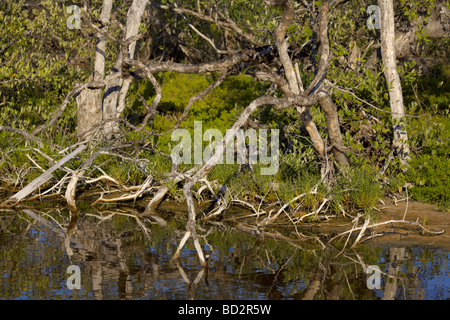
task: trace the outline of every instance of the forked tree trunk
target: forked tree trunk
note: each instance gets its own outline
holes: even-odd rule
[[[113,135],[118,133],[119,127],[118,121],[114,120],[120,117],[121,114],[125,107],[125,99],[131,83],[131,79],[116,78],[106,86],[103,101],[103,121],[105,121],[103,131],[103,135],[110,139]],[[138,34],[143,14],[145,10],[148,0],[134,0],[127,14],[126,31],[125,39],[130,39]],[[136,46],[136,41],[129,43],[127,55],[129,59],[133,59]],[[114,68],[114,72],[122,72],[123,52],[121,52]]]
[[[391,108],[393,125],[393,148],[399,159],[402,165],[406,167],[410,159],[410,152],[404,119],[405,113],[404,106],[401,83],[397,70],[395,46],[395,26],[394,15],[393,0],[378,0],[381,16],[381,47],[382,59],[384,67],[384,74],[389,86],[390,108]]]
[[[77,133],[80,140],[89,139],[94,136],[96,128],[101,129],[100,125],[102,121],[102,89],[91,89],[87,88],[78,95],[76,100],[78,106]],[[92,75],[89,80],[99,81],[103,79],[105,74],[105,61],[106,41],[106,37],[100,33],[97,34],[97,39],[94,70]],[[113,0],[104,0],[100,17],[100,21],[104,24],[108,23],[111,17],[111,15]],[[107,30],[106,26],[103,30]]]
[[[287,42],[285,37],[287,28],[294,22],[295,13],[293,1],[286,1],[283,3],[285,11],[282,21],[275,31],[275,41],[279,56],[284,69],[287,82],[291,93],[295,95],[303,94],[304,90],[298,69],[296,70],[292,61],[288,53],[288,49]],[[323,157],[325,153],[323,140],[310,114],[309,109],[298,105],[296,109],[298,115],[307,130],[320,157]],[[266,3],[273,5],[277,5],[281,3],[273,3],[266,1]]]
[[[125,98],[128,92],[132,80],[119,77],[110,81],[106,86],[104,90],[104,95],[102,89],[85,89],[77,96],[78,112],[78,126],[77,130],[80,140],[92,138],[96,132],[101,131],[102,135],[109,138],[118,131],[118,122],[113,119],[117,119],[125,108]],[[148,3],[148,0],[134,0],[128,11],[127,18],[125,39],[130,39],[138,34],[143,14]],[[105,63],[106,37],[98,32],[97,39],[94,72],[88,81],[95,81],[102,80],[105,75]],[[104,0],[100,19],[103,24],[110,22],[113,0]],[[129,59],[133,59],[136,46],[136,40],[128,45],[128,49],[126,53]],[[121,52],[115,65],[113,72],[122,72],[122,64],[123,60]]]

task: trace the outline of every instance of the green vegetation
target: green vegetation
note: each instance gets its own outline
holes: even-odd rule
[[[431,110],[435,110],[450,102],[447,98],[439,106],[433,105],[426,109],[417,107],[409,112],[415,116],[409,119],[409,131],[413,155],[409,170],[405,173],[398,170],[394,159],[389,168],[387,183],[383,183],[374,167],[379,169],[389,152],[389,117],[382,118],[383,125],[376,124],[373,128],[376,134],[369,140],[357,134],[368,121],[352,116],[343,108],[343,127],[349,126],[344,135],[351,148],[351,160],[354,167],[348,176],[340,176],[330,191],[321,183],[318,193],[308,196],[304,202],[305,210],[315,210],[325,197],[333,195],[333,205],[330,209],[338,210],[339,204],[349,209],[360,209],[369,213],[382,195],[405,193],[403,186],[407,181],[413,185],[409,193],[414,199],[438,204],[446,210],[449,205],[449,179],[450,165],[447,157],[449,153],[450,123],[446,115],[432,115]],[[306,138],[291,133],[286,128],[289,139],[290,149],[284,152],[278,173],[274,176],[262,176],[257,166],[250,171],[243,166],[222,164],[214,167],[207,179],[228,185],[236,196],[249,197],[256,202],[261,195],[269,202],[279,197],[284,203],[296,196],[310,190],[320,181],[320,166],[315,161],[314,151]],[[225,129],[230,127],[238,112],[255,96],[262,85],[243,76],[239,76],[230,80],[206,99],[193,105],[192,113],[185,122],[189,129],[193,129],[193,119],[204,119],[209,126]],[[191,93],[185,94],[186,85],[191,90],[201,90],[213,81],[209,76],[178,76],[170,74],[160,76],[164,79],[162,87],[165,99],[162,104],[164,108],[152,124],[155,131],[169,131],[176,121],[172,113],[164,114],[165,108],[173,108],[180,113]],[[4,182],[14,182],[23,185],[40,175],[42,171],[36,168],[22,152],[12,150],[7,153],[2,153],[1,169]],[[107,156],[102,156],[98,161],[109,175],[126,185],[135,185],[141,183],[147,175],[136,164]],[[146,157],[149,161],[148,169],[161,178],[163,173],[170,171],[170,158],[160,153],[146,152]],[[156,149],[169,152],[171,143],[170,134],[157,137],[154,143]],[[16,138],[3,131],[0,143],[2,150],[8,150],[11,142]],[[142,110],[142,105],[136,102],[126,113],[129,118],[137,117]],[[278,115],[278,123],[289,123],[292,128],[300,123],[290,123],[292,114],[287,112],[283,116]],[[38,153],[34,153],[33,159],[44,167],[49,162]],[[51,157],[57,157],[56,151],[47,146],[43,152]],[[75,161],[67,166],[75,170],[81,161]],[[423,94],[430,99],[438,99],[428,91]],[[276,191],[271,187],[273,183],[280,183]],[[63,173],[57,173],[55,179],[60,179]],[[143,90],[143,83],[136,90]],[[150,95],[148,103],[153,101]],[[318,125],[325,125],[323,120]],[[130,100],[134,97],[132,92]]]
[[[448,51],[449,40],[422,41],[422,49],[438,62],[425,76],[420,66],[408,61],[398,61],[404,92],[412,159],[408,171],[402,171],[396,159],[390,160],[385,175],[380,175],[379,170],[387,163],[391,149],[391,120],[389,113],[387,86],[381,72],[363,70],[373,49],[356,61],[357,67],[349,69],[347,61],[352,49],[377,36],[363,25],[366,18],[364,8],[359,11],[347,9],[333,15],[330,36],[335,56],[330,66],[329,75],[336,87],[353,89],[333,91],[333,99],[337,107],[343,136],[350,162],[349,172],[339,172],[331,186],[321,180],[320,164],[310,140],[294,110],[276,111],[270,108],[260,108],[251,119],[281,130],[282,155],[279,172],[274,176],[260,176],[258,165],[251,169],[243,165],[218,165],[210,172],[208,179],[228,186],[233,196],[245,198],[258,203],[262,197],[267,203],[280,200],[284,203],[316,186],[315,192],[307,195],[303,201],[304,211],[315,211],[326,198],[331,199],[328,209],[332,211],[347,210],[360,210],[370,215],[380,197],[395,194],[406,195],[405,186],[413,185],[406,190],[413,199],[438,204],[444,211],[449,209],[449,155],[450,122],[448,118],[450,99],[449,65],[442,53]],[[92,61],[92,44],[84,39],[81,31],[66,29],[64,7],[52,1],[41,1],[41,5],[49,10],[30,9],[24,6],[25,0],[17,2],[8,1],[0,4],[0,18],[3,27],[0,32],[0,88],[0,102],[4,101],[0,110],[0,125],[17,128],[29,132],[52,117],[75,81],[86,81]],[[136,185],[142,183],[149,174],[162,183],[171,168],[170,152],[174,145],[170,138],[171,130],[191,98],[213,83],[220,75],[216,73],[202,74],[183,74],[168,72],[155,75],[162,88],[163,96],[156,115],[141,132],[134,132],[122,124],[122,140],[131,144],[120,157],[111,153],[97,157],[89,173],[92,178],[101,176],[104,172],[124,185]],[[54,126],[40,133],[38,138],[43,142],[25,141],[20,135],[0,130],[0,180],[4,188],[20,188],[41,174],[51,163],[46,156],[56,160],[61,157],[58,146],[65,148],[76,143],[77,104],[72,100]],[[203,129],[218,128],[224,133],[234,122],[242,110],[254,99],[266,94],[270,88],[268,83],[256,80],[251,76],[252,70],[244,69],[225,79],[222,84],[203,99],[196,102],[181,127],[193,131],[193,121],[203,121]],[[270,40],[269,34],[276,26],[280,8],[269,8],[245,1],[236,1],[255,14],[249,15],[234,5],[230,13],[262,42]],[[150,106],[155,97],[155,91],[148,79],[132,83],[123,117],[130,124],[138,126],[147,112],[138,98],[142,95]],[[313,34],[306,20],[299,20],[297,25],[288,28],[289,42],[293,45],[310,40]],[[325,117],[316,105],[310,111],[321,133],[327,139]],[[88,158],[87,154],[66,164],[67,168],[75,170]],[[299,73],[306,82],[311,80],[311,73],[306,65]],[[125,158],[126,152],[147,161],[134,161]],[[177,198],[178,185],[170,184],[171,195]],[[53,183],[64,177],[66,172],[56,171]],[[412,6],[403,18],[414,19]],[[219,38],[220,30],[211,27],[209,32]],[[40,152],[35,150],[28,154],[21,151],[39,147]],[[175,28],[187,28],[183,19]],[[179,171],[188,170],[190,165],[180,165]],[[188,41],[199,41],[198,35]],[[116,55],[116,47],[109,55]],[[354,33],[361,35],[355,41]],[[347,19],[335,19],[339,15]]]

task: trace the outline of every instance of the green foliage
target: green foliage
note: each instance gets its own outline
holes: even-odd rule
[[[450,120],[445,116],[434,116],[424,115],[420,118],[417,118],[410,122],[411,130],[411,143],[413,152],[409,170],[408,171],[406,177],[413,185],[411,193],[415,199],[439,204],[444,210],[448,210],[450,206],[450,200],[448,192],[450,185],[449,173],[450,171],[450,160],[447,158],[450,153]]]
[[[23,129],[27,131],[49,118],[53,113],[58,103],[62,102],[66,92],[73,86],[74,81],[82,79],[87,73],[72,63],[74,58],[82,59],[85,54],[83,47],[83,39],[78,31],[67,29],[65,17],[67,14],[64,7],[54,1],[45,0],[40,2],[40,6],[24,6],[25,0],[16,2],[10,1],[0,3],[0,14],[2,27],[0,31],[0,83],[1,89],[0,98],[7,103],[1,107],[0,116],[0,124]],[[74,130],[73,118],[76,113],[72,103],[67,113],[60,119],[58,131],[61,135],[61,126],[66,134]]]
[[[411,87],[405,87],[407,93],[411,98],[412,102],[411,103],[412,108],[411,113],[414,113],[426,111],[432,114],[440,114],[448,117],[450,109],[449,110],[450,102],[450,71],[449,73],[450,64],[443,63],[432,69],[428,75],[418,78],[416,82],[411,84]]]
[[[392,124],[389,108],[388,86],[381,71],[368,72],[363,67],[374,50],[366,45],[379,37],[378,31],[366,29],[367,6],[377,1],[368,1],[365,6],[353,1],[332,10],[329,33],[331,49],[335,56],[327,72],[335,85],[349,90],[334,90],[332,96],[338,110],[344,141],[352,168],[348,174],[338,174],[336,183],[330,190],[320,183],[316,193],[308,195],[303,202],[306,210],[315,210],[325,197],[332,195],[332,210],[338,211],[340,205],[369,213],[383,191],[375,173],[385,164],[392,149]],[[0,109],[0,124],[30,131],[51,117],[75,81],[85,81],[92,64],[93,45],[82,36],[82,31],[68,29],[66,25],[67,12],[61,2],[43,0],[40,7],[26,7],[23,1],[5,1],[0,4],[0,18],[2,25],[0,32],[0,101],[7,101]],[[412,161],[408,172],[402,173],[396,160],[390,162],[384,192],[401,193],[406,182],[413,183],[411,193],[415,199],[436,202],[448,207],[448,155],[450,87],[448,61],[444,59],[448,50],[449,39],[427,43],[425,35],[421,35],[421,47],[426,52],[431,52],[439,64],[426,75],[415,63],[399,61],[399,70],[403,88],[406,108],[412,117],[422,113],[422,118],[408,118],[408,130],[412,152]],[[239,165],[218,165],[210,173],[208,178],[229,186],[236,194],[256,199],[262,197],[269,201],[281,199],[285,203],[301,193],[309,192],[320,180],[320,166],[314,149],[294,110],[278,111],[265,106],[251,116],[281,131],[282,152],[280,169],[275,176],[261,176],[257,165],[250,171]],[[163,174],[171,170],[170,152],[175,143],[171,139],[171,131],[191,98],[217,80],[218,74],[180,74],[168,72],[155,75],[162,88],[163,96],[154,119],[147,124],[146,129],[159,135],[148,136],[141,132],[132,132],[123,126],[127,141],[145,139],[149,149],[139,154],[151,163],[144,168],[115,156],[99,157],[94,164],[107,163],[105,171],[123,184],[139,184],[150,172],[158,182],[164,181]],[[254,99],[267,93],[268,84],[256,81],[244,73],[250,69],[229,77],[206,97],[196,102],[181,125],[192,133],[195,121],[202,121],[204,130],[217,127],[224,133],[234,122],[241,111]],[[226,2],[230,17],[246,32],[251,32],[260,44],[273,43],[273,31],[280,21],[281,7],[264,5],[262,0],[254,1],[234,0]],[[18,147],[35,147],[35,143],[26,144],[16,135],[0,131],[0,148],[4,150],[0,164],[0,174],[17,185],[30,181],[42,172],[22,153],[9,150]],[[56,160],[60,156],[48,141],[65,147],[76,142],[76,103],[72,100],[55,126],[43,132],[43,152]],[[138,99],[141,94],[151,106],[156,92],[148,80],[133,82],[124,116],[131,124],[140,125],[146,110]],[[288,44],[295,48],[313,38],[311,18],[300,2],[296,2],[296,23],[287,29]],[[401,1],[396,2],[397,23],[411,22],[419,16],[426,18],[434,1]],[[183,32],[183,41],[208,55],[214,56],[208,43],[187,26],[187,19],[177,19],[172,32]],[[223,30],[208,23],[198,23],[197,28],[217,43],[223,42]],[[328,139],[325,117],[315,105],[310,110],[324,140]],[[307,62],[300,64],[300,75],[306,87],[314,75]],[[349,66],[349,58],[355,48],[368,49],[356,62],[356,66]],[[108,69],[113,64],[119,47],[113,45],[107,53]],[[49,166],[49,161],[36,153],[34,160],[44,169]],[[158,12],[162,21],[174,22],[173,12]],[[84,159],[76,159],[66,165],[72,169],[77,169]],[[188,9],[197,10],[197,1],[190,0],[183,3]],[[295,62],[298,55],[309,55],[310,47],[306,46],[301,54],[297,52],[293,55]],[[169,185],[173,197],[179,195],[178,185]],[[122,20],[127,6],[117,7]],[[201,1],[201,8],[210,7],[212,2]],[[180,165],[178,171],[187,170],[191,165]],[[142,26],[142,32],[150,31],[151,26]],[[93,10],[94,17],[99,15],[99,8]],[[154,50],[171,50],[168,46]],[[219,7],[225,2],[215,1]],[[162,1],[163,5],[174,1]]]
[[[267,86],[256,81],[251,77],[244,75],[238,75],[229,77],[206,97],[194,103],[190,110],[188,117],[182,122],[180,127],[188,129],[193,135],[194,121],[202,121],[203,132],[213,127],[221,130],[223,135],[232,125],[241,111],[254,99],[264,92]],[[161,84],[163,97],[158,107],[158,112],[152,124],[154,131],[169,133],[157,137],[155,142],[162,151],[169,153],[174,144],[171,140],[170,132],[192,97],[204,90],[217,79],[217,74],[180,74],[172,72],[158,74],[158,80]],[[133,121],[137,121],[145,109],[137,99],[138,94],[144,97],[150,106],[156,95],[150,81],[141,81],[131,90],[129,100],[133,102],[132,107],[126,112],[125,116]]]
[[[365,214],[371,214],[374,207],[383,194],[382,184],[378,180],[376,171],[367,167],[363,168],[356,168],[349,170],[347,175],[342,174],[338,178],[332,192],[336,197],[334,205],[337,206],[341,200],[343,205],[351,210],[358,209],[362,210]]]
[[[411,163],[411,168],[407,174],[414,186],[411,191],[415,199],[439,204],[448,210],[450,207],[450,197],[448,193],[450,186],[449,178],[450,166],[450,162],[448,158],[444,158],[442,157],[436,158],[429,155],[419,155],[421,156],[414,157]]]

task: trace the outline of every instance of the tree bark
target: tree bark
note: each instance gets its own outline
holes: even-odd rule
[[[316,125],[311,116],[309,108],[305,107],[299,107],[295,109],[300,119],[303,123],[305,128],[309,134],[315,148],[320,158],[325,157],[325,147],[324,142],[318,130]]]
[[[77,133],[80,141],[92,138],[95,133],[94,128],[100,124],[102,120],[102,89],[91,89],[87,88],[80,92],[76,99],[78,107],[77,128]],[[106,38],[107,37],[98,32],[97,39],[94,69],[93,74],[88,81],[98,81],[103,80],[105,73],[105,62]],[[100,20],[104,25],[110,21],[112,9],[113,0],[104,0],[100,17]],[[103,30],[107,30],[107,26],[105,26]]]
[[[103,132],[105,137],[110,138],[119,131],[118,123],[115,119],[119,118],[125,107],[125,99],[132,81],[131,78],[119,78],[112,81],[106,86],[103,101],[103,121],[105,121]],[[148,0],[134,0],[127,14],[126,31],[125,40],[130,39],[138,34],[143,14],[148,3]],[[128,59],[133,59],[136,46],[136,41],[132,41],[128,46],[127,53],[122,50],[115,65],[113,72],[123,72],[123,55],[126,54]]]
[[[285,36],[287,28],[294,22],[295,12],[294,4],[292,0],[280,1],[266,1],[266,3],[272,5],[277,5],[281,4],[284,5],[285,11],[284,15],[279,25],[275,31],[275,42],[282,65],[283,65],[289,89],[291,94],[296,95],[303,94],[304,90],[299,73],[295,69],[292,61],[288,53],[288,48]],[[321,158],[324,156],[324,143],[320,134],[309,112],[309,108],[298,106],[296,110],[299,117],[303,123],[310,136],[316,150]]]
[[[393,148],[403,166],[407,166],[410,159],[410,152],[404,119],[405,113],[404,106],[401,83],[397,70],[395,46],[395,26],[394,15],[393,0],[378,0],[381,16],[381,51],[384,68],[384,74],[389,86],[390,108],[391,108],[393,125]]]
[[[346,154],[339,123],[339,119],[336,107],[328,93],[327,93],[326,97],[319,102],[323,110],[327,126],[329,139],[331,144],[332,150],[336,163],[343,166],[348,166],[348,159]],[[323,0],[319,18],[319,35],[320,45],[319,49],[320,57],[318,69],[316,76],[307,88],[306,93],[309,94],[316,92],[320,87],[326,74],[330,59],[330,46],[328,36],[328,19],[330,8],[330,4],[328,0]]]
[[[328,132],[328,136],[330,141],[333,154],[335,159],[337,163],[344,166],[348,166],[348,159],[346,154],[341,132],[339,124],[339,120],[336,107],[333,102],[330,96],[328,95],[319,102],[325,115],[325,119],[327,124]]]

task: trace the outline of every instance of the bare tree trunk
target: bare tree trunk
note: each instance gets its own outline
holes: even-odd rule
[[[323,99],[319,101],[322,108],[326,120],[329,138],[336,163],[343,166],[348,166],[348,161],[346,153],[344,151],[344,145],[340,129],[339,120],[336,107],[333,102],[330,96],[328,95]],[[330,46],[328,36],[328,19],[330,8],[330,4],[328,0],[322,1],[322,5],[319,17],[319,39],[321,43],[319,49],[320,57],[318,71],[316,77],[309,86],[307,93],[316,91],[320,86],[325,77],[329,62],[330,54]]]
[[[402,165],[406,167],[410,159],[410,151],[408,142],[408,138],[404,121],[405,112],[404,107],[401,83],[397,70],[395,46],[395,26],[394,15],[393,0],[378,0],[381,14],[381,50],[384,67],[384,73],[389,86],[390,106],[392,114],[393,126],[393,144],[394,152],[397,154]]]
[[[80,140],[90,139],[95,133],[94,128],[100,124],[102,120],[102,89],[91,89],[87,88],[78,95],[76,100],[78,105],[78,114],[77,133]],[[95,57],[95,62],[93,74],[88,81],[99,81],[103,79],[105,74],[105,61],[106,41],[106,37],[100,33],[98,33]],[[113,0],[104,0],[100,17],[101,22],[105,24],[110,21],[113,2]]]
[[[103,133],[108,139],[119,131],[118,122],[113,119],[117,119],[125,108],[125,99],[132,81],[131,78],[119,78],[112,81],[106,86],[103,101],[103,119],[105,122]],[[145,10],[148,0],[134,0],[127,14],[126,33],[125,39],[130,39],[138,34],[143,14]],[[127,54],[128,59],[133,59],[136,46],[136,41],[134,41],[128,45],[128,53],[121,52],[114,68],[114,72],[122,72],[123,54]]]
[[[294,22],[295,11],[293,0],[288,0],[284,2],[285,12],[282,21],[275,31],[275,42],[281,62],[284,68],[287,81],[291,94],[296,95],[303,94],[304,90],[298,69],[295,70],[293,63],[288,53],[288,48],[285,36],[287,28]],[[308,108],[300,106],[296,108],[298,116],[302,121],[311,138],[319,156],[324,157],[324,143],[318,130],[311,116]],[[271,3],[267,1],[265,2],[272,5],[280,3]]]
[[[345,148],[342,137],[339,124],[339,120],[336,107],[333,102],[330,96],[328,95],[319,102],[324,112],[328,130],[328,134],[333,154],[337,163],[341,165],[348,166],[348,160],[347,156],[345,152]]]

